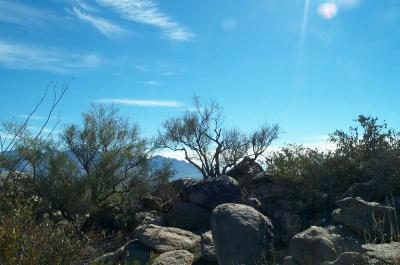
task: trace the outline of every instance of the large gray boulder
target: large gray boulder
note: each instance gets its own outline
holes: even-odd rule
[[[211,211],[202,207],[196,205],[192,203],[187,203],[179,203],[172,207],[166,216],[166,220],[168,225],[174,227],[182,229],[191,231],[204,229],[208,230],[210,225],[210,221]]]
[[[203,207],[207,209],[212,210],[217,206],[224,203],[241,203],[241,192],[239,187],[237,181],[230,177],[219,177],[217,178],[212,178],[190,185],[184,187],[181,193],[184,201],[190,202]]]
[[[380,240],[390,240],[393,232],[398,232],[398,226],[396,223],[396,215],[394,207],[385,206],[375,202],[367,202],[360,198],[353,198],[349,197],[337,202],[338,207],[332,214],[334,221],[339,224],[349,227],[361,236],[372,237],[370,240],[374,240],[376,236]]]
[[[202,234],[201,237],[201,258],[208,261],[213,262],[217,261],[216,253],[211,231],[209,231],[207,232]]]
[[[342,252],[356,251],[360,249],[360,244],[355,238],[354,240],[352,233],[341,227],[331,227],[325,228],[313,226],[308,229],[300,233],[293,237],[290,243],[290,253],[295,260],[301,265],[313,265],[336,260]]]
[[[154,265],[190,265],[192,264],[194,260],[194,256],[189,252],[185,250],[177,250],[173,251],[166,252],[157,257],[156,260],[151,264]]]
[[[273,237],[273,228],[270,219],[251,207],[246,205],[227,203],[229,204],[223,204],[215,208],[211,216],[211,221],[212,235],[214,242],[217,259],[220,265],[244,264],[249,265],[254,265],[271,254]]]
[[[162,253],[175,250],[186,250],[192,253],[197,259],[201,254],[201,248],[200,244],[201,238],[200,236],[188,231],[176,228],[170,227],[163,227],[151,224],[141,226],[135,229],[135,235],[138,240],[143,244],[149,247],[158,253]]]

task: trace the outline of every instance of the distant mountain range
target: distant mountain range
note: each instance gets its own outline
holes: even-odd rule
[[[173,177],[173,179],[176,179],[184,177],[201,178],[202,176],[200,172],[192,165],[185,161],[182,161],[177,159],[164,157],[159,155],[156,155],[150,159],[151,166],[155,168],[159,168],[160,167],[165,163],[169,163],[176,173]]]
[[[157,155],[150,158],[150,164],[152,168],[159,168],[166,163],[170,164],[172,168],[175,172],[175,174],[171,179],[178,179],[183,177],[200,178],[202,177],[201,173],[192,165],[185,161],[180,160],[172,158],[169,158]],[[21,162],[17,169],[19,171],[29,171],[31,166],[27,166],[26,160]],[[18,153],[14,151],[7,152],[7,156],[11,157],[18,158]],[[74,161],[78,162],[74,156],[71,152],[67,151],[68,156]]]

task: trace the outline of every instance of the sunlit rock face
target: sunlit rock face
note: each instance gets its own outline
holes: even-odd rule
[[[270,219],[251,207],[245,205],[228,203],[220,205],[214,209],[211,218],[211,222],[212,234],[217,258],[219,265],[244,264],[255,265],[271,254],[273,242],[273,228]]]

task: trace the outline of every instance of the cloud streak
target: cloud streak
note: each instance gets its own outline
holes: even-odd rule
[[[191,32],[185,27],[177,22],[172,18],[166,14],[161,11],[159,7],[154,0],[97,0],[98,3],[104,6],[112,9],[118,13],[123,17],[128,20],[160,28],[162,31],[164,36],[172,40],[179,41],[188,41],[194,38],[195,34]]]
[[[45,20],[49,18],[50,14],[42,10],[31,7],[27,5],[22,4],[15,1],[0,1],[0,21],[3,22],[20,25],[31,25],[32,23],[39,24]]]
[[[35,47],[22,44],[8,42],[0,40],[0,67],[10,69],[19,69],[42,70],[61,73],[66,72],[70,72],[74,70],[79,70],[83,69],[94,68],[100,65],[101,61],[100,57],[94,54],[84,54],[68,53],[52,49]]]
[[[161,100],[144,100],[138,99],[118,98],[102,98],[95,101],[96,103],[105,104],[116,104],[133,106],[146,107],[182,107],[183,105],[182,103],[177,101]]]
[[[78,8],[74,6],[71,12],[74,16],[81,20],[90,24],[104,35],[108,37],[126,32],[123,28],[105,19],[100,17],[96,17],[84,12]]]
[[[143,82],[145,85],[153,86],[157,86],[161,85],[161,82],[154,80],[150,80]]]

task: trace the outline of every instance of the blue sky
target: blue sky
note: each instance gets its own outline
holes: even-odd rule
[[[277,144],[290,143],[322,144],[327,134],[337,128],[346,129],[359,114],[373,115],[385,120],[394,128],[400,128],[400,121],[398,117],[400,92],[400,3],[396,0],[219,0],[95,0],[91,1],[79,0],[16,1],[0,0],[0,89],[1,93],[0,120],[22,119],[39,99],[45,86],[52,81],[61,83],[72,78],[71,88],[58,108],[64,123],[79,121],[81,112],[88,110],[90,103],[117,104],[123,113],[139,124],[146,135],[154,134],[165,119],[179,114],[191,107],[191,98],[195,94],[206,100],[213,97],[225,109],[227,126],[236,126],[248,131],[265,121],[276,122],[282,127],[283,135]],[[39,125],[46,108],[41,108],[32,122],[32,128]]]

